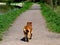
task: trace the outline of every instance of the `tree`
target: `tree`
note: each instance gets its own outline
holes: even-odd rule
[[[7,0],[6,3],[6,5],[10,6],[10,3],[14,2],[14,0]]]
[[[53,0],[50,0],[50,4],[52,7],[53,8],[54,8],[53,4]]]
[[[55,7],[56,9],[57,5],[58,0],[55,0]]]

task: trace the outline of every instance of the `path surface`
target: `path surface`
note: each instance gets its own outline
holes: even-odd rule
[[[37,4],[33,4],[33,6],[28,10],[19,16],[9,29],[9,30],[5,35],[3,39],[4,39],[4,40],[0,42],[0,45],[60,45],[60,35],[55,33],[49,32],[48,31],[47,27],[46,29],[46,24],[44,19],[41,14],[41,11],[39,9],[40,6]],[[32,21],[33,25],[33,33],[32,31],[33,35],[32,41],[31,39],[30,42],[26,43],[28,42],[24,42],[20,40],[24,35],[23,34],[23,28],[27,21],[28,22],[29,21]]]

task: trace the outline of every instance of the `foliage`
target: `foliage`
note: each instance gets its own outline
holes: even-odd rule
[[[32,4],[31,2],[25,2],[23,7],[20,9],[18,9],[12,10],[6,13],[7,14],[0,15],[0,40],[2,40],[1,37],[2,39],[2,34],[6,31],[7,31],[10,26],[16,18],[18,16],[22,13],[28,9],[29,9]]]
[[[60,15],[60,6],[57,6],[57,9],[56,7],[54,11],[58,14]]]
[[[44,18],[45,17],[47,24],[48,28],[50,28],[50,31],[56,32],[60,33],[60,15],[56,14],[49,6],[45,4],[41,4],[41,7]]]
[[[0,0],[0,2],[4,2],[11,1],[15,1],[13,0]]]

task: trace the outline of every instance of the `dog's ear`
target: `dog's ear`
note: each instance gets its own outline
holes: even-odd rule
[[[32,24],[32,22],[27,22],[27,24]]]

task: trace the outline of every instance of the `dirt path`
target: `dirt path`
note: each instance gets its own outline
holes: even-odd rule
[[[0,42],[0,45],[60,45],[60,35],[55,33],[49,32],[48,31],[47,27],[46,29],[46,24],[44,19],[41,14],[41,11],[39,9],[40,6],[38,4],[34,4],[31,8],[19,16],[9,29],[9,30],[5,35],[3,39],[4,39],[4,40]],[[29,41],[31,42],[26,43],[28,42],[24,42],[20,40],[24,35],[23,34],[23,30],[22,32],[23,28],[23,27],[26,23],[27,22],[29,21],[32,21],[33,25],[33,36],[32,40]]]

